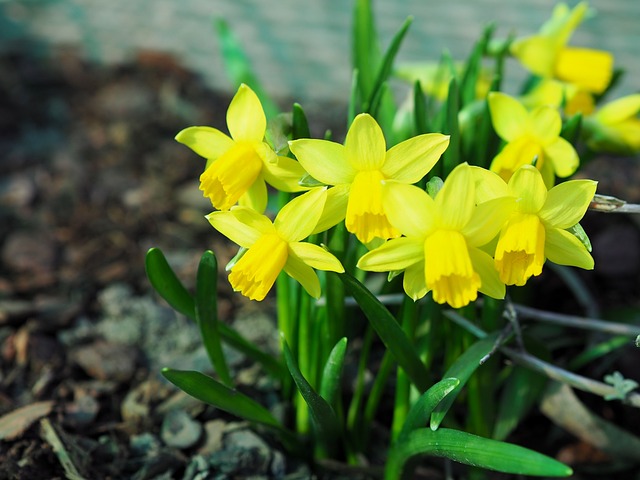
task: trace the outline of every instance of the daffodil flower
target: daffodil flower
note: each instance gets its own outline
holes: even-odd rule
[[[548,191],[538,170],[532,166],[526,165],[520,168],[506,184],[498,176],[474,167],[474,173],[480,177],[485,198],[510,197],[514,199],[511,213],[501,229],[495,252],[495,266],[502,282],[508,285],[524,285],[530,277],[540,275],[546,259],[558,264],[579,267],[585,269],[593,269],[594,265],[593,259],[582,242],[567,230],[579,222],[584,215],[596,191],[597,182],[590,180],[574,180],[561,183]]]
[[[327,196],[326,187],[317,187],[291,201],[282,208],[273,222],[267,217],[247,207],[235,206],[228,211],[216,211],[206,217],[214,228],[242,247],[249,249],[231,269],[229,280],[234,290],[254,300],[263,300],[273,285],[277,277],[282,270],[299,282],[311,296],[318,298],[321,292],[320,285],[315,269],[342,273],[344,269],[338,259],[320,246],[301,241],[311,234],[321,215]]]
[[[327,185],[333,185],[337,191],[330,198],[331,221],[323,220],[324,225],[335,224],[345,218],[347,230],[352,233],[364,244],[376,238],[386,239],[400,236],[400,232],[390,224],[383,205],[381,180],[394,180],[392,186],[419,182],[435,164],[448,146],[450,137],[436,133],[420,135],[400,143],[387,151],[383,132],[375,120],[369,114],[360,114],[354,120],[347,134],[344,145],[325,140],[303,139],[290,142],[290,149],[308,173],[317,180]]]
[[[630,154],[640,151],[640,115],[640,94],[633,94],[613,101],[603,106],[592,115],[585,118],[584,123],[585,129],[588,134],[587,144],[591,149],[610,151],[615,153]]]
[[[535,74],[545,78],[554,78],[574,85],[589,92],[597,94],[602,93],[610,83],[613,71],[613,57],[609,52],[593,49],[569,47],[567,44],[573,32],[582,21],[588,10],[587,2],[581,2],[571,10],[563,3],[557,5],[554,10],[551,19],[542,26],[538,34],[514,41],[511,46],[511,53],[527,68]]]
[[[266,118],[260,100],[248,86],[241,84],[227,111],[227,124],[231,137],[212,127],[198,126],[186,128],[177,134],[176,140],[192,149],[197,154],[207,159],[206,167],[200,178],[200,189],[216,209],[227,210],[240,201],[241,205],[248,206],[261,213],[265,210],[267,203],[267,190],[265,181],[281,191],[296,192],[306,190],[297,183],[306,173],[299,163],[289,158],[277,155],[274,151],[264,140],[266,129]]]
[[[511,210],[512,198],[495,198],[476,207],[474,179],[471,169],[467,164],[461,164],[452,171],[434,200],[422,189],[409,185],[397,184],[390,188],[391,182],[386,182],[383,190],[385,208],[390,221],[404,236],[391,240],[364,255],[358,262],[358,267],[364,270],[381,272],[404,270],[403,286],[406,293],[415,301],[431,290],[436,303],[447,303],[457,309],[475,300],[479,291],[495,298],[504,298],[506,288],[499,278],[491,256],[478,248],[492,240],[497,234]]]
[[[579,157],[573,146],[566,140],[560,136],[562,121],[560,114],[553,108],[548,106],[540,106],[529,112],[519,101],[508,95],[498,92],[491,92],[488,97],[490,112],[494,128],[499,136],[508,143],[493,160],[490,169],[499,174],[506,182],[521,165],[534,163],[541,172],[546,184],[551,187],[555,182],[555,176],[562,177],[568,177],[575,172],[579,164]]]

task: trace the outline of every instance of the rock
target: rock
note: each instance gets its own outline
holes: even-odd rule
[[[161,432],[161,438],[168,446],[180,449],[187,449],[194,446],[199,440],[202,434],[203,429],[201,424],[190,417],[187,413],[182,410],[171,410],[165,417],[162,423]]]
[[[135,347],[99,340],[91,344],[79,347],[72,352],[72,358],[88,375],[99,380],[112,380],[120,382],[127,382],[132,378],[135,371],[138,353]]]
[[[206,422],[204,426],[205,434],[205,444],[198,449],[198,453],[201,455],[207,455],[222,449],[223,443],[223,436],[227,423],[219,419]]]

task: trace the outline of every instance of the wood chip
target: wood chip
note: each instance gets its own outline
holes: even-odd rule
[[[17,438],[23,434],[33,423],[42,417],[48,415],[52,410],[54,403],[53,401],[42,401],[19,408],[1,417],[0,418],[0,440],[12,440]]]

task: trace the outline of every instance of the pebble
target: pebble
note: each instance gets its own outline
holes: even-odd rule
[[[164,417],[161,428],[161,437],[165,444],[168,446],[180,449],[187,449],[194,446],[199,440],[202,435],[203,429],[201,424],[190,417],[187,413],[182,410],[172,410]]]
[[[111,380],[121,382],[126,382],[130,380],[135,372],[138,353],[135,347],[114,343],[107,342],[103,340],[98,340],[88,345],[81,346],[72,351],[71,355],[73,359],[88,375],[99,380]]]

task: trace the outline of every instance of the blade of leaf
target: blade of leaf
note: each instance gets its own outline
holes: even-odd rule
[[[329,405],[333,405],[335,401],[336,396],[340,382],[345,356],[348,338],[344,337],[339,340],[331,351],[324,367],[321,379],[320,395],[326,400]]]
[[[455,361],[443,376],[445,378],[456,378],[460,380],[458,386],[439,403],[432,412],[430,426],[432,430],[437,430],[439,426],[460,392],[470,377],[480,365],[480,360],[485,357],[487,353],[491,351],[499,334],[496,333],[479,340],[470,347],[459,357]]]
[[[462,162],[461,155],[461,151],[460,134],[458,121],[459,105],[459,91],[457,82],[455,77],[452,77],[449,84],[448,97],[446,103],[442,106],[445,110],[445,125],[443,131],[444,134],[450,135],[450,141],[448,147],[442,156],[443,174],[443,178],[446,178],[449,174],[458,164]]]
[[[368,98],[373,90],[375,79],[375,75],[379,67],[381,61],[381,57],[375,25],[371,0],[357,0],[355,4],[353,18],[353,50],[352,54],[353,58],[353,68],[358,72],[357,82],[363,99]]]
[[[392,480],[401,478],[403,467],[407,460],[416,455],[428,455],[447,458],[465,464],[505,473],[554,477],[564,477],[569,476],[573,473],[571,468],[547,456],[520,446],[481,437],[460,431],[443,428],[435,431],[425,428],[411,431],[405,441],[397,443],[390,452],[385,469],[385,480]]]
[[[460,83],[460,90],[461,106],[463,107],[471,103],[476,100],[476,90],[479,78],[482,71],[482,60],[495,29],[495,24],[488,24],[485,28],[480,39],[476,43],[467,61]]]
[[[180,313],[190,318],[195,319],[195,303],[192,297],[186,290],[169,265],[162,251],[158,248],[151,248],[147,253],[145,259],[145,267],[148,279],[154,288],[163,299],[172,307]]]
[[[338,276],[347,287],[384,344],[391,352],[398,364],[407,374],[416,387],[422,392],[428,388],[429,374],[422,363],[414,347],[393,316],[385,306],[361,283],[354,277],[347,273],[343,273]]]
[[[301,105],[297,103],[293,103],[293,107],[292,116],[293,114],[292,123],[292,139],[294,140],[304,138],[310,138],[311,135],[307,119],[303,109]]]
[[[233,383],[222,348],[220,335],[218,329],[217,300],[217,259],[212,251],[205,251],[201,258],[197,272],[196,305],[196,320],[199,326],[204,346],[212,365],[224,384],[229,387],[233,387]]]
[[[425,426],[433,410],[460,382],[457,378],[445,378],[438,382],[428,389],[416,402],[411,408],[401,431],[396,441],[401,442],[408,437],[409,433],[414,430]]]

